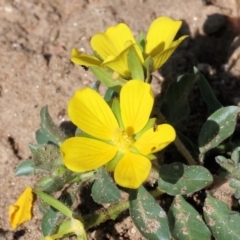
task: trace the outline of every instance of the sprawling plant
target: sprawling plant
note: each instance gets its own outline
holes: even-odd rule
[[[91,40],[93,55],[89,55],[74,48],[70,59],[75,63],[89,68],[97,78],[96,84],[77,90],[68,105],[68,113],[70,120],[77,126],[74,136],[54,124],[45,105],[41,110],[41,127],[36,133],[37,144],[29,146],[33,158],[21,163],[16,170],[16,176],[36,174],[39,178],[32,190],[29,186],[14,204],[9,207],[10,224],[14,229],[32,217],[31,211],[34,193],[39,199],[39,209],[43,213],[42,226],[43,239],[50,240],[76,235],[78,240],[87,240],[87,230],[109,219],[115,220],[121,212],[128,209],[133,222],[144,237],[151,240],[160,239],[209,239],[214,238],[220,240],[240,238],[239,213],[228,208],[226,204],[210,195],[211,185],[214,181],[212,173],[204,166],[204,162],[208,161],[211,151],[219,152],[227,143],[225,140],[233,134],[240,109],[238,106],[222,106],[216,98],[204,76],[194,67],[194,73],[181,76],[169,86],[161,101],[155,100],[151,88],[151,73],[163,65],[187,35],[174,40],[182,21],[175,21],[167,17],[160,17],[153,21],[146,36],[142,34],[135,40],[131,31],[126,24],[121,23],[93,36]],[[208,115],[198,135],[198,140],[194,143],[184,135],[180,127],[189,116],[190,110],[187,97],[194,84],[198,86],[208,109]],[[218,177],[225,179],[234,190],[236,199],[240,199],[240,147],[235,144],[230,157],[215,155],[216,162],[223,168]],[[110,204],[105,210],[82,215],[73,207],[85,183],[91,183],[91,196],[97,204]],[[199,211],[186,200],[200,190],[206,193],[203,209]],[[163,194],[173,196],[172,203],[167,213],[154,199]],[[98,94],[99,81],[108,86],[104,97]],[[127,193],[128,200],[121,199],[121,191]],[[160,154],[156,155],[161,150],[161,162],[159,158]],[[57,199],[56,192],[60,195]],[[178,151],[184,158],[180,157]]]

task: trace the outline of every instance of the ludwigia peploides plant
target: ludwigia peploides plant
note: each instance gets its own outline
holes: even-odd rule
[[[164,16],[156,19],[152,22],[147,33],[140,33],[136,40],[128,25],[121,23],[110,27],[104,32],[93,35],[90,42],[93,51],[90,55],[73,48],[71,54],[72,62],[92,71],[96,78],[96,82],[88,87],[77,90],[67,104],[69,118],[76,127],[75,135],[55,125],[49,114],[47,106],[42,107],[40,114],[41,126],[36,132],[36,144],[28,146],[33,157],[20,163],[16,170],[16,175],[37,175],[38,179],[33,188],[27,187],[17,201],[9,207],[10,226],[14,229],[32,218],[33,199],[39,199],[36,203],[43,215],[41,228],[44,240],[53,240],[75,235],[78,240],[88,240],[88,230],[110,219],[115,220],[124,211],[128,210],[133,222],[143,237],[150,240],[163,239],[215,239],[219,240],[240,239],[240,217],[238,212],[230,210],[225,203],[213,197],[210,191],[216,178],[224,180],[233,188],[235,198],[240,199],[240,148],[236,143],[231,145],[232,155],[227,157],[223,150],[235,128],[238,114],[240,110],[238,106],[222,106],[216,98],[204,76],[195,67],[192,74],[185,74],[174,80],[159,98],[155,99],[151,86],[152,73],[162,67],[178,47],[189,36],[182,36],[176,39],[176,35],[182,23]],[[188,123],[190,111],[188,103],[188,93],[192,90],[193,86],[199,88],[208,110],[205,121],[197,135],[198,139],[193,143],[181,130],[181,126]],[[86,185],[91,186],[90,194],[93,201],[105,207],[97,211],[92,210],[88,215],[81,214],[76,207],[81,192]],[[223,168],[216,177],[204,165],[206,157],[213,150],[221,155],[215,154],[215,160]],[[171,196],[172,202],[168,210],[162,208],[161,202],[155,200],[164,195]],[[204,195],[203,204],[198,206],[188,199],[200,192]],[[99,94],[100,83],[107,87],[104,97]]]

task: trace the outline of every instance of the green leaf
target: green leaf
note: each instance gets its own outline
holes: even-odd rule
[[[104,167],[101,167],[98,171],[96,178],[97,178],[92,187],[92,196],[94,201],[99,204],[112,203],[114,203],[120,200],[121,199],[121,195],[119,190],[116,186],[112,179],[106,171]]]
[[[150,118],[147,123],[141,131],[135,134],[135,139],[139,139],[145,132],[151,128],[154,128],[154,125],[158,124],[156,122],[156,118]]]
[[[209,228],[210,228],[215,239],[220,240],[234,240],[239,239],[240,235],[240,229],[239,227],[240,217],[238,212],[230,210],[226,204],[221,201],[216,199],[209,194],[208,194],[207,198],[206,198],[203,210],[204,212],[204,218]]]
[[[50,142],[54,142],[56,140],[49,135],[50,134],[45,133],[42,129],[38,129],[35,134],[35,137],[38,144],[45,144]]]
[[[208,115],[212,114],[212,113],[221,108],[222,108],[222,106],[218,100],[216,98],[208,82],[205,78],[199,71],[195,66],[194,69],[195,75],[196,73],[198,77],[197,80],[198,86],[201,92],[201,94],[204,100],[207,105],[208,109]]]
[[[200,154],[201,152],[202,156],[208,151],[213,148],[217,146],[224,140],[230,136],[231,136],[234,131],[236,124],[237,115],[240,110],[240,108],[236,106],[230,106],[228,107],[224,107],[218,110],[211,115],[204,124],[200,132],[199,139],[198,139]]]
[[[35,186],[36,190],[42,191],[46,191],[49,188],[54,184],[54,179],[52,177],[48,176],[44,176],[44,177],[37,181]]]
[[[44,236],[49,236],[55,234],[57,230],[58,226],[59,223],[64,219],[64,215],[58,211],[52,208],[48,208],[50,209],[43,215],[41,226],[42,232]]]
[[[201,215],[188,203],[186,202],[182,196],[178,195],[174,198],[169,211],[168,214],[169,225],[171,234],[174,239],[183,240],[206,240],[211,239],[211,233],[202,219]]]
[[[117,120],[120,127],[120,128],[124,129],[124,126],[122,121],[121,112],[119,99],[115,98],[114,98],[112,102],[112,106],[111,107],[112,111],[114,114]]]
[[[136,79],[144,81],[144,73],[142,65],[138,57],[134,48],[135,47],[130,47],[127,59],[128,63],[128,67],[131,73],[131,77],[132,79]]]
[[[169,122],[174,125],[175,124],[187,118],[190,112],[190,110],[187,99],[189,92],[196,81],[197,77],[195,74],[186,74],[181,76],[178,79],[170,85],[164,97],[161,108],[161,111],[168,121]]]
[[[216,162],[223,168],[229,172],[230,173],[232,173],[234,171],[235,165],[233,161],[233,160],[225,158],[224,156],[218,156],[216,157],[215,158]]]
[[[136,190],[131,190],[130,195],[130,214],[134,223],[143,236],[147,239],[152,240],[170,240],[170,235],[167,218],[165,211],[156,203],[154,199],[144,188],[145,187],[140,186],[140,188]]]
[[[66,182],[65,179],[59,177],[51,178],[46,177],[46,179],[44,178],[39,182],[37,182],[36,187],[37,190],[44,191],[48,193],[51,193],[59,191],[62,189],[63,189],[64,185],[67,184],[67,180]]]
[[[53,207],[49,207],[49,204],[48,207],[47,212],[45,212],[42,221],[42,230],[44,234],[44,236],[48,236],[54,234],[60,233],[65,230],[65,231],[70,228],[71,224],[71,221],[64,221],[62,220],[66,217],[64,215]],[[71,206],[73,203],[73,196],[69,193],[65,191],[64,190],[58,199],[61,203],[67,206]]]
[[[184,195],[188,194],[193,193],[202,189],[212,183],[213,179],[209,171],[205,168],[201,166],[188,166],[180,162],[176,162],[168,165],[162,165],[159,172],[159,177],[158,184],[160,189],[170,195]]]
[[[41,129],[39,129],[36,133],[36,139],[39,144],[42,144],[50,142],[55,143],[59,145],[66,139],[69,137],[67,134],[62,131],[59,127],[55,125],[50,115],[49,114],[47,106],[43,106],[40,112],[41,122]]]
[[[110,101],[115,97],[116,93],[115,91],[110,88],[108,88],[105,93],[104,98],[105,101],[108,102]]]
[[[112,73],[100,67],[96,66],[91,66],[90,69],[97,78],[99,80],[105,85],[109,88],[113,89],[114,91],[119,92],[121,88],[127,81],[123,79],[120,77],[116,79],[113,79],[112,77]]]
[[[238,148],[235,148],[231,155],[231,159],[228,159],[223,156],[218,156],[215,158],[217,163],[222,167],[227,170],[228,173],[222,173],[223,176],[227,179],[229,179],[229,186],[236,190],[235,191],[234,195],[236,199],[239,199],[240,197],[240,147],[236,147]]]
[[[236,199],[240,199],[240,181],[239,179],[235,179],[233,177],[230,181],[229,186],[233,188],[235,191],[234,195]]]
[[[123,152],[118,151],[117,153],[112,160],[108,162],[106,166],[105,166],[107,171],[109,172],[113,172],[115,169],[119,161],[123,158],[124,154]]]
[[[15,176],[28,176],[34,173],[34,168],[33,166],[34,164],[33,160],[26,160],[24,161],[18,165],[15,171]]]
[[[235,148],[231,155],[231,158],[234,162],[236,164],[240,163],[240,147],[236,147],[238,148]]]
[[[137,41],[137,44],[139,47],[142,53],[143,52],[145,51],[145,36],[143,32],[140,32],[139,36],[138,37],[136,43]]]
[[[228,159],[223,156],[217,156],[215,159],[218,164],[222,167],[227,170],[229,174],[228,173],[228,178],[235,178],[239,180],[240,180],[240,147],[238,147],[232,152],[231,157],[231,159]]]

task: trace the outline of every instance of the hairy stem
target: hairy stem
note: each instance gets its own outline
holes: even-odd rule
[[[90,214],[85,216],[83,216],[83,221],[85,226],[85,230],[89,230],[88,229],[98,225],[110,219],[114,220],[118,217],[120,213],[129,208],[129,201],[125,201],[125,202],[118,203],[114,205],[113,205],[107,209],[102,211],[99,213]]]
[[[127,201],[123,202],[117,203],[109,207],[108,209],[102,210],[101,211],[97,213],[91,214],[84,216],[82,216],[81,220],[83,221],[84,225],[86,231],[91,228],[96,226],[110,219],[113,220],[114,220],[124,211],[128,209],[130,205],[129,201]],[[157,188],[152,191],[150,191],[150,194],[155,198],[163,194],[164,192]]]
[[[165,192],[161,190],[158,188],[155,189],[149,192],[154,198],[155,198],[165,193]]]

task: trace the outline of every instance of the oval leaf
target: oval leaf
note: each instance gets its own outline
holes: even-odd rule
[[[44,236],[48,236],[52,235],[56,232],[58,225],[61,220],[63,220],[64,216],[63,214],[52,208],[48,208],[50,209],[43,215],[41,226],[42,232]]]
[[[112,78],[112,73],[107,71],[104,69],[100,67],[96,66],[89,66],[90,69],[96,77],[99,80],[105,85],[109,88],[113,89],[114,91],[119,92],[122,85],[123,86],[127,81],[121,78],[115,79]]]
[[[154,240],[169,240],[170,236],[167,218],[166,214],[162,208],[157,204],[155,202],[153,197],[141,186],[137,191],[132,190],[130,193],[130,214],[132,218],[134,223],[143,236],[147,239]]]
[[[91,194],[94,201],[99,204],[112,203],[114,203],[120,200],[121,199],[121,195],[119,190],[116,186],[112,179],[106,171],[104,167],[101,167],[98,172],[97,179],[94,183],[92,187],[92,194]]]
[[[204,218],[212,232],[213,236],[218,240],[234,240],[239,239],[240,233],[239,223],[240,221],[240,216],[238,212],[230,210],[226,204],[221,201],[216,199],[209,194],[208,194],[207,198],[206,198],[203,210],[204,212]]]
[[[115,91],[110,88],[108,88],[105,93],[104,95],[104,99],[106,102],[110,102],[113,98],[114,100],[114,97],[117,95]]]
[[[186,202],[182,196],[178,195],[174,198],[169,211],[168,214],[169,225],[171,233],[174,238],[174,239],[183,240],[202,240],[202,239],[206,240],[211,239],[211,233],[202,219],[201,215],[188,203]]]
[[[232,178],[230,180],[229,186],[234,189],[235,189],[235,191],[234,195],[236,199],[240,199],[240,180]]]
[[[181,163],[178,162],[167,165],[161,166],[159,173],[159,178],[158,182],[159,188],[170,195],[184,195],[192,193],[200,190],[210,184],[213,180],[212,176],[209,171],[205,168],[201,166],[188,166]]]
[[[194,72],[198,75],[198,79],[197,80],[198,86],[201,92],[201,94],[204,100],[207,105],[208,109],[208,115],[212,114],[214,112],[222,107],[222,106],[217,99],[214,94],[208,82],[205,78],[199,71],[195,66],[194,68]]]
[[[35,185],[35,189],[41,191],[45,191],[54,184],[54,180],[53,178],[48,176],[44,176],[44,177],[37,181]]]
[[[173,82],[169,87],[164,97],[161,108],[161,111],[168,121],[172,124],[174,124],[181,121],[188,117],[190,110],[187,99],[188,95],[188,94],[196,80],[197,76],[198,75],[192,74],[186,74],[179,77],[178,77],[177,81]]]
[[[54,142],[55,140],[55,138],[53,138],[42,129],[38,129],[35,133],[35,137],[38,144],[46,144],[44,143]]]
[[[41,144],[51,142],[58,144],[61,144],[64,140],[68,138],[68,135],[64,132],[57,126],[54,123],[50,115],[49,114],[47,106],[43,106],[40,112],[41,122],[41,129],[39,129],[36,133],[36,139],[39,144]]]
[[[145,60],[143,64],[146,74],[145,82],[151,83],[151,78],[152,80],[151,74],[153,71],[153,58],[152,60],[151,56],[148,56]],[[143,47],[145,46],[145,42],[142,44],[144,44]]]
[[[127,56],[128,67],[130,70],[131,74],[131,78],[133,79],[144,80],[144,75],[143,68],[138,56],[137,55],[136,51],[135,51],[134,47],[130,47],[129,49],[128,58]]]
[[[238,148],[235,148],[231,155],[231,159],[234,161],[235,165],[239,164],[240,162],[240,147],[236,147]]]
[[[23,176],[28,176],[32,174],[33,174],[34,170],[34,166],[33,168],[34,163],[33,160],[26,160],[24,161],[18,165],[15,171],[15,176],[20,176],[25,175]]]
[[[230,136],[231,136],[234,131],[236,125],[236,121],[237,115],[240,110],[240,108],[236,106],[231,106],[227,107],[224,107],[218,110],[211,115],[204,124],[200,132],[199,139],[198,138],[199,148],[200,152],[203,154],[210,150],[211,149],[217,146],[224,140]]]

